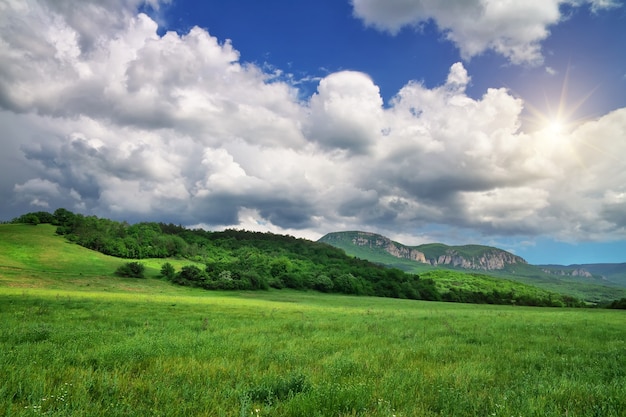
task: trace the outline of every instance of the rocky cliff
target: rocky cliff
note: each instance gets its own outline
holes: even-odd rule
[[[541,270],[545,273],[555,275],[565,276],[580,277],[591,278],[594,276],[590,272],[583,268],[577,268],[569,270],[561,269],[552,269],[544,268]]]
[[[474,270],[499,270],[514,264],[526,264],[526,261],[522,258],[500,249],[484,246],[475,245],[461,246],[448,246],[440,244],[424,245],[412,247],[401,244],[381,235],[368,232],[339,232],[326,235],[319,240],[348,250],[350,245],[357,247],[368,248],[375,252],[383,251],[397,258],[406,259],[435,266],[442,265]]]
[[[423,263],[427,263],[424,253],[419,251],[395,242],[383,236],[377,234],[366,232],[356,232],[356,235],[351,240],[352,244],[356,246],[366,246],[372,248],[378,248],[382,249],[393,256],[398,258],[409,259]]]
[[[489,270],[497,270],[504,269],[507,265],[518,264],[524,264],[527,262],[520,257],[499,249],[485,247],[485,251],[482,254],[475,256],[460,255],[457,250],[451,247],[443,254],[436,258],[427,260],[432,265],[449,265],[466,269]]]

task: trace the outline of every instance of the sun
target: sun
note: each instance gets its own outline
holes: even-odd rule
[[[589,98],[593,94],[593,90],[589,92],[584,96],[574,101],[569,100],[568,96],[569,72],[569,67],[563,79],[560,97],[555,100],[550,100],[547,96],[544,108],[542,109],[530,103],[525,102],[525,109],[529,113],[524,117],[526,126],[532,131],[538,131],[550,135],[556,139],[561,138],[573,130],[586,119],[575,115],[580,108]]]
[[[559,119],[555,119],[547,121],[545,128],[548,132],[555,135],[559,135],[563,133],[566,127],[566,123],[562,121]]]
[[[537,109],[530,106],[532,117],[530,121],[531,128],[532,130],[541,132],[557,139],[564,136],[576,126],[576,120],[573,119],[573,112],[570,107],[567,106],[565,101],[562,99],[556,109],[550,108],[542,112]]]

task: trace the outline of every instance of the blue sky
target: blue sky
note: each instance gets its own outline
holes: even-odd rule
[[[230,39],[242,55],[242,60],[262,65],[266,64],[292,74],[297,78],[323,77],[332,71],[353,70],[366,72],[380,88],[386,103],[410,80],[422,81],[431,88],[445,82],[450,65],[460,60],[459,49],[447,40],[432,20],[420,23],[420,28],[405,26],[396,34],[385,33],[364,25],[362,20],[354,17],[350,1],[323,0],[312,2],[238,0],[229,2],[178,0],[156,12],[147,7],[146,11],[161,22],[160,31],[174,30],[182,34],[197,24],[222,40]],[[574,100],[586,99],[576,115],[580,117],[595,117],[625,105],[626,85],[623,81],[626,57],[621,46],[626,40],[626,31],[623,27],[626,17],[626,8],[618,7],[592,12],[590,3],[575,7],[562,2],[563,21],[547,27],[551,34],[541,44],[545,62],[541,65],[512,65],[506,57],[487,50],[463,64],[473,78],[467,92],[474,97],[480,97],[487,88],[507,87],[542,110],[558,105],[565,76],[569,75],[569,92]],[[315,92],[316,82],[312,81],[304,90],[305,97]],[[551,76],[546,67],[556,72]]]
[[[529,0],[525,2],[365,0],[274,1],[122,0],[33,0],[18,2],[0,0],[0,136],[5,150],[0,158],[0,218],[7,220],[25,212],[60,208],[127,221],[154,220],[218,230],[225,227],[265,230],[316,239],[332,230],[365,230],[380,233],[403,243],[488,244],[515,252],[532,263],[626,262],[626,132],[626,5],[608,0]]]

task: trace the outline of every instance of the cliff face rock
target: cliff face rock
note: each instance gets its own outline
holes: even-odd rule
[[[572,270],[552,269],[545,269],[545,268],[541,270],[545,273],[554,275],[567,276],[581,277],[588,278],[593,278],[593,276],[590,272],[583,268],[577,268]]]
[[[526,264],[526,261],[520,257],[499,249],[487,247],[481,247],[480,251],[473,250],[479,254],[470,256],[461,252],[463,247],[449,247],[441,245],[443,252],[444,253],[432,256],[428,256],[417,247],[411,247],[400,244],[389,239],[383,236],[367,232],[358,232],[351,238],[351,243],[356,246],[367,247],[374,249],[382,249],[394,257],[413,260],[417,262],[430,264],[435,266],[440,265],[445,265],[467,269],[480,270],[497,270],[504,269],[507,265],[516,264]]]
[[[431,265],[449,265],[466,269],[491,270],[498,270],[503,269],[508,265],[521,263],[526,264],[525,260],[508,252],[496,249],[488,249],[481,255],[469,257],[460,255],[455,249],[448,249],[444,255],[441,255],[435,259],[430,260]]]
[[[424,253],[406,246],[398,244],[385,237],[373,233],[363,232],[359,232],[359,234],[352,238],[352,243],[357,246],[367,246],[371,248],[381,248],[393,256],[399,258],[412,260],[423,263],[427,263]]]

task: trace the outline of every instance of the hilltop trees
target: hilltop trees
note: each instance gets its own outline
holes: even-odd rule
[[[45,212],[31,212],[18,217],[18,218],[12,220],[12,223],[22,223],[26,224],[35,225],[42,223],[50,223],[54,220],[53,216],[49,213]]]
[[[194,261],[195,265],[185,266],[177,273],[170,263],[164,263],[161,269],[161,275],[176,284],[211,289],[252,289],[284,288],[415,299],[440,299],[432,280],[421,280],[417,275],[410,275],[396,269],[387,269],[362,260],[349,257],[341,250],[328,245],[288,236],[231,229],[220,232],[210,232],[203,230],[193,230],[171,224],[144,222],[131,225],[127,223],[73,213],[61,207],[52,214],[44,212],[33,213],[40,221],[56,225],[56,232],[71,241],[102,253],[128,259],[159,258],[177,257]],[[139,276],[143,274],[143,265],[137,262],[130,262],[117,269],[116,274],[124,276]],[[13,220],[20,223],[28,219],[28,214]],[[197,264],[205,264],[204,269]]]

